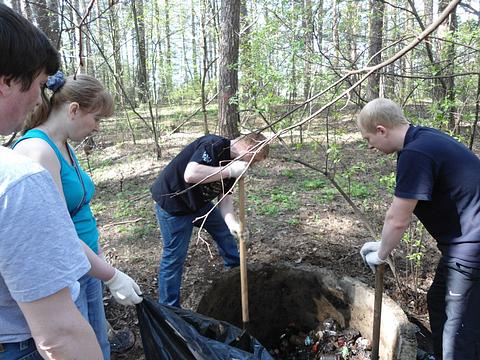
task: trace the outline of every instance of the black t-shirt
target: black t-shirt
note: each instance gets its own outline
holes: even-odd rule
[[[229,163],[231,159],[230,148],[230,141],[222,137],[214,135],[206,135],[196,140],[184,148],[163,170],[159,175],[150,189],[153,198],[162,209],[173,215],[183,215],[190,214],[198,210],[204,206],[210,201],[219,195],[230,191],[235,179],[230,178],[219,181],[197,185],[186,183],[184,179],[184,174],[186,167],[189,162],[195,162],[204,165],[216,167],[225,165]]]
[[[419,200],[414,212],[432,236],[436,239],[439,248],[444,256],[455,257],[469,262],[480,263],[480,159],[463,145],[451,137],[437,130],[424,127],[410,126],[405,136],[404,147],[398,154],[395,196],[402,198]]]

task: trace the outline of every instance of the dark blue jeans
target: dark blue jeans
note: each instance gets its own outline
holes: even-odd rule
[[[197,217],[204,215],[214,206],[211,202],[195,213],[179,216],[175,216],[168,213],[155,204],[156,214],[162,236],[163,244],[163,251],[158,275],[159,303],[180,307],[180,290],[183,267],[188,251],[192,231],[194,226],[199,227],[202,221],[193,223]],[[216,208],[209,214],[203,228],[210,234],[217,245],[220,254],[224,260],[224,266],[228,268],[239,266],[239,254],[236,241],[230,232],[218,208]]]
[[[441,258],[437,268],[434,280],[427,294],[428,308],[435,356],[439,360],[475,360],[480,359],[480,269],[470,267],[460,260],[452,258]]]
[[[104,360],[110,360],[110,344],[108,339],[107,326],[107,322],[104,310],[103,299],[103,286],[101,281],[87,274],[79,279],[80,287],[80,293],[75,303],[80,312],[89,323],[94,331],[103,354]]]
[[[3,343],[2,345],[3,351],[0,352],[0,359],[5,360],[42,360],[43,358],[38,352],[36,348],[35,343],[33,339],[29,339],[24,341],[13,343]]]

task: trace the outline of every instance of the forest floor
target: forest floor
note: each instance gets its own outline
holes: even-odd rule
[[[326,161],[325,138],[321,133],[305,136],[303,144],[298,145],[298,138],[283,137],[287,146],[277,140],[272,143],[269,159],[249,170],[246,182],[247,202],[247,222],[251,240],[248,249],[248,262],[273,264],[277,262],[309,264],[330,269],[341,275],[351,276],[373,287],[374,276],[361,260],[359,250],[364,242],[373,240],[369,232],[345,200],[323,175],[289,159],[289,151],[297,158],[321,168],[328,162],[343,189],[363,213],[376,233],[380,233],[384,215],[392,198],[395,158],[367,149],[350,117],[337,122],[330,136],[331,150]],[[157,274],[162,247],[149,188],[162,168],[187,144],[202,135],[200,126],[187,129],[161,139],[162,159],[156,160],[152,141],[137,139],[135,145],[128,136],[128,131],[120,131],[115,122],[107,122],[96,140],[97,148],[88,159],[77,150],[86,169],[90,167],[97,191],[91,206],[97,218],[101,236],[101,243],[110,262],[137,280],[145,295],[157,299]],[[439,255],[432,239],[424,235],[414,221],[409,233],[411,240],[404,243],[395,253],[396,264],[399,282],[395,281],[389,269],[385,276],[385,293],[397,302],[414,322],[428,327],[425,298]],[[202,296],[216,278],[224,272],[221,259],[207,234],[201,236],[211,244],[212,258],[207,247],[194,233],[185,265],[182,286],[182,306],[195,311]],[[124,354],[114,355],[113,359],[144,359],[134,307],[124,307],[107,298],[107,316],[115,330],[127,326],[135,331],[137,338],[134,348]],[[405,257],[417,253],[423,254],[416,268]],[[413,247],[413,241],[422,241],[421,247]],[[428,350],[428,336],[421,345]],[[429,335],[425,328],[421,334]]]

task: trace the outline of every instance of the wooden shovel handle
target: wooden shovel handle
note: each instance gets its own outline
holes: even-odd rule
[[[240,232],[241,230],[239,241],[240,263],[241,291],[242,312],[242,316],[243,326],[245,330],[249,322],[248,290],[247,272],[246,249],[245,241],[244,237],[246,221],[245,210],[245,183],[243,177],[239,179],[239,216]]]
[[[385,264],[381,264],[377,266],[375,274],[375,290],[374,311],[373,328],[372,343],[372,347],[371,360],[378,360],[379,358],[380,329],[381,321],[382,300],[383,292],[383,284]]]

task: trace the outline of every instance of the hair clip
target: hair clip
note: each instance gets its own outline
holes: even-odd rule
[[[54,75],[48,77],[46,84],[46,87],[53,92],[55,92],[62,87],[65,83],[65,77],[62,71],[58,70]]]

